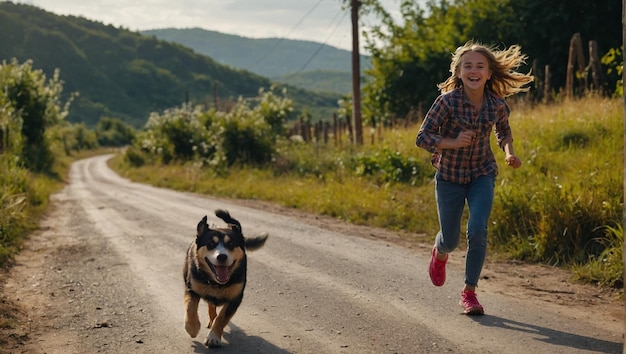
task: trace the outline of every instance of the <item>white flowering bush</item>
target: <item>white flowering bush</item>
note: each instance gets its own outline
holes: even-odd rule
[[[282,92],[282,97],[274,94],[273,88],[266,92],[262,87],[259,91],[259,104],[254,108],[254,112],[261,116],[270,127],[274,134],[280,136],[285,136],[285,124],[293,110],[293,102],[285,97],[287,93],[285,88]]]
[[[260,90],[257,98],[245,100],[240,98],[230,112],[218,112],[214,110],[204,110],[199,106],[193,108],[186,106],[166,110],[162,113],[152,113],[143,131],[138,134],[131,154],[138,154],[137,150],[155,160],[166,164],[172,161],[199,161],[216,169],[226,168],[237,163],[248,165],[261,165],[272,160],[277,140],[284,135],[284,125],[293,109],[292,101],[284,97],[277,97],[272,90],[268,91]],[[135,161],[143,161],[146,159],[138,159],[134,156]]]
[[[203,146],[204,136],[205,130],[200,121],[199,117],[201,113],[199,107],[193,108],[184,105],[180,107],[169,109],[161,113],[152,113],[149,118],[145,126],[145,130],[138,134],[136,139],[135,144],[140,150],[152,156],[163,163],[168,163],[173,160],[184,161],[194,159],[201,150],[198,146]]]

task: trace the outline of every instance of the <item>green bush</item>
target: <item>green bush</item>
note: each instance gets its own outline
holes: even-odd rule
[[[42,71],[33,69],[30,60],[20,65],[15,59],[8,63],[2,62],[0,68],[0,267],[19,249],[23,240],[38,224],[40,217],[47,205],[49,195],[61,184],[58,178],[57,170],[63,168],[53,154],[53,143],[66,114],[69,103],[61,106],[59,99],[62,88],[57,72],[52,79],[47,81]]]
[[[623,249],[622,245],[624,241],[623,234],[623,227],[619,223],[616,227],[606,226],[603,228],[604,236],[596,240],[604,246],[604,250],[598,255],[591,255],[589,259],[574,266],[575,279],[604,286],[608,286],[616,288],[623,288],[624,284]]]
[[[173,161],[185,161],[193,159],[198,154],[198,148],[205,139],[206,132],[199,119],[201,112],[199,108],[192,109],[184,105],[180,107],[169,109],[160,114],[158,113],[152,113],[149,118],[144,131],[137,134],[135,141],[135,145],[142,151],[154,157],[158,161],[167,164]]]
[[[125,151],[124,156],[124,161],[130,165],[132,167],[140,167],[144,165],[146,163],[145,156],[140,150],[133,146],[131,146]]]
[[[166,164],[173,162],[199,161],[211,167],[216,171],[221,170],[238,163],[246,165],[259,166],[270,162],[274,155],[278,138],[287,115],[292,109],[290,99],[276,97],[272,91],[267,92],[261,91],[259,98],[248,100],[239,99],[230,112],[203,111],[200,107],[191,108],[186,106],[167,110],[161,114],[152,113],[144,130],[137,134],[134,145],[145,154],[152,157],[152,160]]]
[[[613,95],[616,97],[623,97],[623,81],[622,77],[623,65],[623,53],[622,55],[623,48],[611,48],[601,59],[601,63],[607,68],[606,75],[610,78],[609,82],[614,82],[616,83],[614,88],[609,87],[608,89],[613,90]]]
[[[386,147],[369,154],[359,154],[354,158],[355,174],[359,176],[371,176],[380,183],[394,182],[405,183],[412,185],[421,185],[424,181],[425,177],[432,175],[432,167],[423,165],[418,159],[410,156],[404,156],[398,151],[394,151]]]
[[[135,131],[130,124],[128,124],[118,118],[103,117],[99,121],[96,127],[95,132],[97,137],[98,145],[105,147],[122,147],[131,144],[135,136]]]
[[[245,165],[260,166],[270,161],[275,150],[275,142],[277,137],[273,130],[271,125],[266,121],[264,116],[253,110],[250,110],[243,101],[240,101],[230,113],[217,115],[215,120],[209,130],[209,135],[213,136],[213,141],[216,152],[211,164],[215,166],[231,166],[236,163],[240,163]]]
[[[50,145],[53,152],[58,153],[63,153],[67,156],[70,156],[74,152],[78,152],[84,150],[96,149],[98,145],[97,137],[95,132],[88,129],[84,123],[77,123],[73,124],[63,121],[63,122],[52,127],[47,131],[50,138]]]
[[[344,149],[334,148],[331,146],[321,146],[317,144],[311,144],[305,143],[299,139],[283,140],[278,141],[275,155],[269,167],[275,176],[287,175],[305,177],[325,178],[328,174],[339,176],[343,174],[346,168],[345,163],[355,151],[351,146]]]
[[[14,58],[9,64],[3,61],[0,67],[0,94],[4,97],[1,102],[9,109],[10,114],[6,115],[2,123],[3,130],[7,130],[4,135],[19,134],[22,138],[13,142],[19,144],[8,147],[13,151],[17,152],[23,164],[28,168],[35,171],[50,171],[55,158],[50,150],[49,136],[45,133],[48,128],[56,124],[65,118],[71,99],[63,105],[60,99],[63,87],[57,70],[52,78],[48,80],[42,70],[33,69],[31,60],[21,64]]]

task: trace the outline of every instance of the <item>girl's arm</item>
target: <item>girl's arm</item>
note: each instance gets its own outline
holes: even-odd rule
[[[471,145],[473,140],[476,135],[476,133],[472,131],[463,131],[455,138],[442,138],[437,146],[439,150],[448,149],[457,149],[465,147]]]
[[[506,138],[506,139],[502,141],[502,146],[506,156],[506,164],[514,168],[519,168],[522,164],[521,160],[516,156],[514,150],[513,146],[513,142],[511,138]]]

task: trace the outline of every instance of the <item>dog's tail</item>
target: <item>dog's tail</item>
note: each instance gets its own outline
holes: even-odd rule
[[[230,225],[236,226],[240,233],[242,230],[240,222],[232,217],[231,216],[228,211],[220,209],[219,209],[215,211],[215,215],[222,219],[225,222]]]
[[[246,250],[253,251],[263,247],[269,235],[265,232],[263,232],[251,238],[246,238],[245,241],[245,246]]]
[[[246,250],[253,251],[262,247],[265,243],[268,237],[268,233],[264,232],[250,238],[245,238],[245,246]],[[231,225],[237,228],[240,233],[242,230],[240,222],[232,217],[227,210],[219,209],[215,211],[215,215],[220,218],[229,225]]]

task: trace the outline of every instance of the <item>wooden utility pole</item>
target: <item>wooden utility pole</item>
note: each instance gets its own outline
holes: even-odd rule
[[[363,141],[361,107],[360,84],[360,62],[359,41],[358,18],[358,14],[360,2],[359,0],[351,0],[352,35],[352,71],[353,101],[352,118],[354,134],[353,137],[355,145],[362,145]]]

